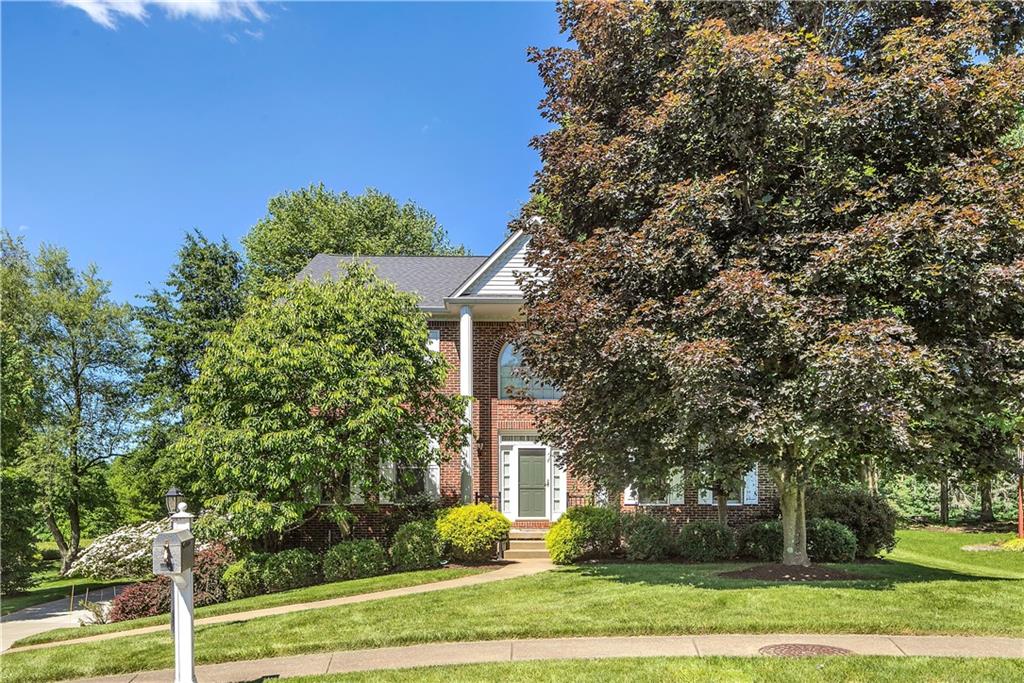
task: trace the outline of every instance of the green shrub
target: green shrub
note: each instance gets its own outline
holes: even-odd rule
[[[1024,539],[1020,538],[1015,538],[1003,542],[1000,546],[1001,549],[1007,551],[1020,552],[1024,553]]]
[[[371,539],[343,541],[331,547],[324,557],[323,566],[323,572],[327,581],[337,581],[369,577],[384,574],[388,569],[388,562],[386,553],[380,543]]]
[[[452,508],[438,518],[436,525],[439,538],[455,560],[474,562],[484,561],[494,556],[496,543],[506,537],[510,528],[510,523],[502,514],[486,504],[476,504]]]
[[[678,552],[684,559],[695,562],[712,562],[726,560],[735,556],[737,549],[735,534],[730,528],[717,522],[709,521],[702,521],[684,525],[680,531],[676,541]]]
[[[545,537],[545,544],[551,559],[555,564],[566,565],[575,562],[584,556],[587,545],[587,534],[582,524],[571,518],[566,514],[561,517],[549,530]]]
[[[569,519],[583,528],[584,542],[583,554],[587,557],[607,557],[616,551],[619,547],[622,522],[622,517],[619,511],[607,507],[591,506],[573,507],[566,511],[560,519]]]
[[[851,529],[840,523],[829,519],[810,519],[807,523],[807,537],[808,553],[812,562],[851,562],[856,558],[857,540]]]
[[[844,525],[854,534],[857,543],[856,556],[863,558],[875,557],[880,551],[890,551],[896,546],[896,534],[897,514],[895,508],[880,496],[861,489],[815,491],[807,500],[807,517],[829,519]]]
[[[440,543],[434,521],[421,520],[406,523],[399,527],[394,536],[390,553],[392,565],[398,571],[409,571],[436,567],[440,565],[442,559],[439,547]]]
[[[783,545],[783,532],[781,523],[777,520],[769,520],[750,524],[740,529],[737,535],[738,554],[743,557],[762,562],[776,563],[781,561]]]
[[[274,553],[267,558],[263,568],[263,583],[269,592],[275,592],[313,585],[321,581],[321,562],[318,557],[308,550],[301,548],[297,548]]]
[[[254,553],[229,565],[225,570],[222,579],[225,586],[228,600],[236,600],[261,594],[267,591],[263,580],[264,568],[268,555],[259,553]]]
[[[28,477],[3,469],[0,483],[3,499],[3,513],[0,518],[0,593],[7,594],[27,589],[36,582],[33,576],[38,564],[36,557],[36,539],[32,530],[37,519],[33,512],[34,500],[37,492],[35,486]]]
[[[626,548],[626,557],[631,560],[648,561],[662,560],[670,556],[673,550],[673,541],[671,532],[667,522],[646,514],[635,514],[630,517],[626,517],[623,524],[623,532]]]

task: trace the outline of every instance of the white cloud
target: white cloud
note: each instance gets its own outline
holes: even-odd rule
[[[247,21],[251,19],[265,20],[268,16],[257,0],[58,0],[62,4],[78,8],[87,13],[92,20],[109,29],[115,29],[119,19],[125,18],[144,21],[149,15],[146,7],[158,7],[171,19],[192,18],[204,21],[223,20]]]

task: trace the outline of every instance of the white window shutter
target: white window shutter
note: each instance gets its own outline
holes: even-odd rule
[[[667,502],[671,505],[679,505],[684,503],[684,471],[680,468],[673,468],[669,482],[669,490],[667,498]]]
[[[427,348],[431,351],[436,352],[440,352],[440,338],[441,334],[440,330],[432,329],[428,329],[428,339]]]
[[[698,504],[703,505],[711,505],[715,504],[715,501],[713,491],[710,489],[700,489],[698,493]]]
[[[360,505],[365,502],[360,486],[360,480],[353,473],[350,478],[350,483],[349,487],[350,491],[349,499],[351,504]]]
[[[440,498],[440,480],[441,476],[439,463],[432,462],[427,465],[426,489],[425,493],[430,497],[434,499]]]
[[[638,501],[637,491],[634,486],[629,486],[624,490],[623,497],[623,505],[637,505]]]
[[[756,465],[745,475],[744,482],[744,486],[743,503],[747,505],[756,505],[758,502],[758,468]]]
[[[379,498],[380,503],[389,503],[393,502],[394,492],[394,488],[396,480],[396,467],[394,462],[385,462],[380,464],[381,479],[383,486]]]

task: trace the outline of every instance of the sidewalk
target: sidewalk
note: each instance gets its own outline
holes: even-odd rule
[[[459,578],[412,586],[310,602],[287,605],[196,619],[195,626],[232,622],[241,622],[262,617],[371,601],[476,585],[536,574],[552,569],[554,565],[547,559],[512,561],[498,569]],[[164,634],[169,630],[166,624],[106,633],[69,640],[18,647],[8,651],[17,652],[120,638],[159,632]],[[77,618],[70,623],[60,623],[30,632],[39,633],[62,626],[76,626]],[[31,634],[27,632],[9,639],[5,631],[4,642],[10,642]],[[16,630],[19,622],[10,622]],[[3,625],[6,632],[8,624]]]
[[[0,620],[0,652],[5,651],[17,640],[58,628],[79,626],[82,620],[91,621],[92,614],[88,611],[80,608],[86,597],[86,593],[75,597],[75,606],[79,608],[69,612],[69,598],[64,598],[25,608],[4,616]],[[113,598],[115,587],[92,590],[88,596],[91,602],[106,602]]]
[[[780,634],[755,635],[738,634],[734,635],[567,638],[439,643],[305,655],[197,666],[197,679],[205,683],[229,683],[320,674],[458,664],[623,657],[704,656],[760,656],[759,650],[766,646],[787,644],[818,645],[843,648],[859,655],[968,657],[1024,657],[1024,639],[995,637],[846,635]],[[79,683],[161,683],[173,681],[173,670],[165,670],[79,680]]]

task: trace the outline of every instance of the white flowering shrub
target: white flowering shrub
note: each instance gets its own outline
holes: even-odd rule
[[[97,538],[73,563],[67,576],[107,580],[150,576],[152,569],[152,542],[157,534],[170,528],[167,520],[157,520],[133,526],[121,527],[107,535]],[[213,514],[195,518],[192,531],[196,537],[196,553],[216,541],[220,541],[229,544],[235,539],[227,537],[226,525]]]

